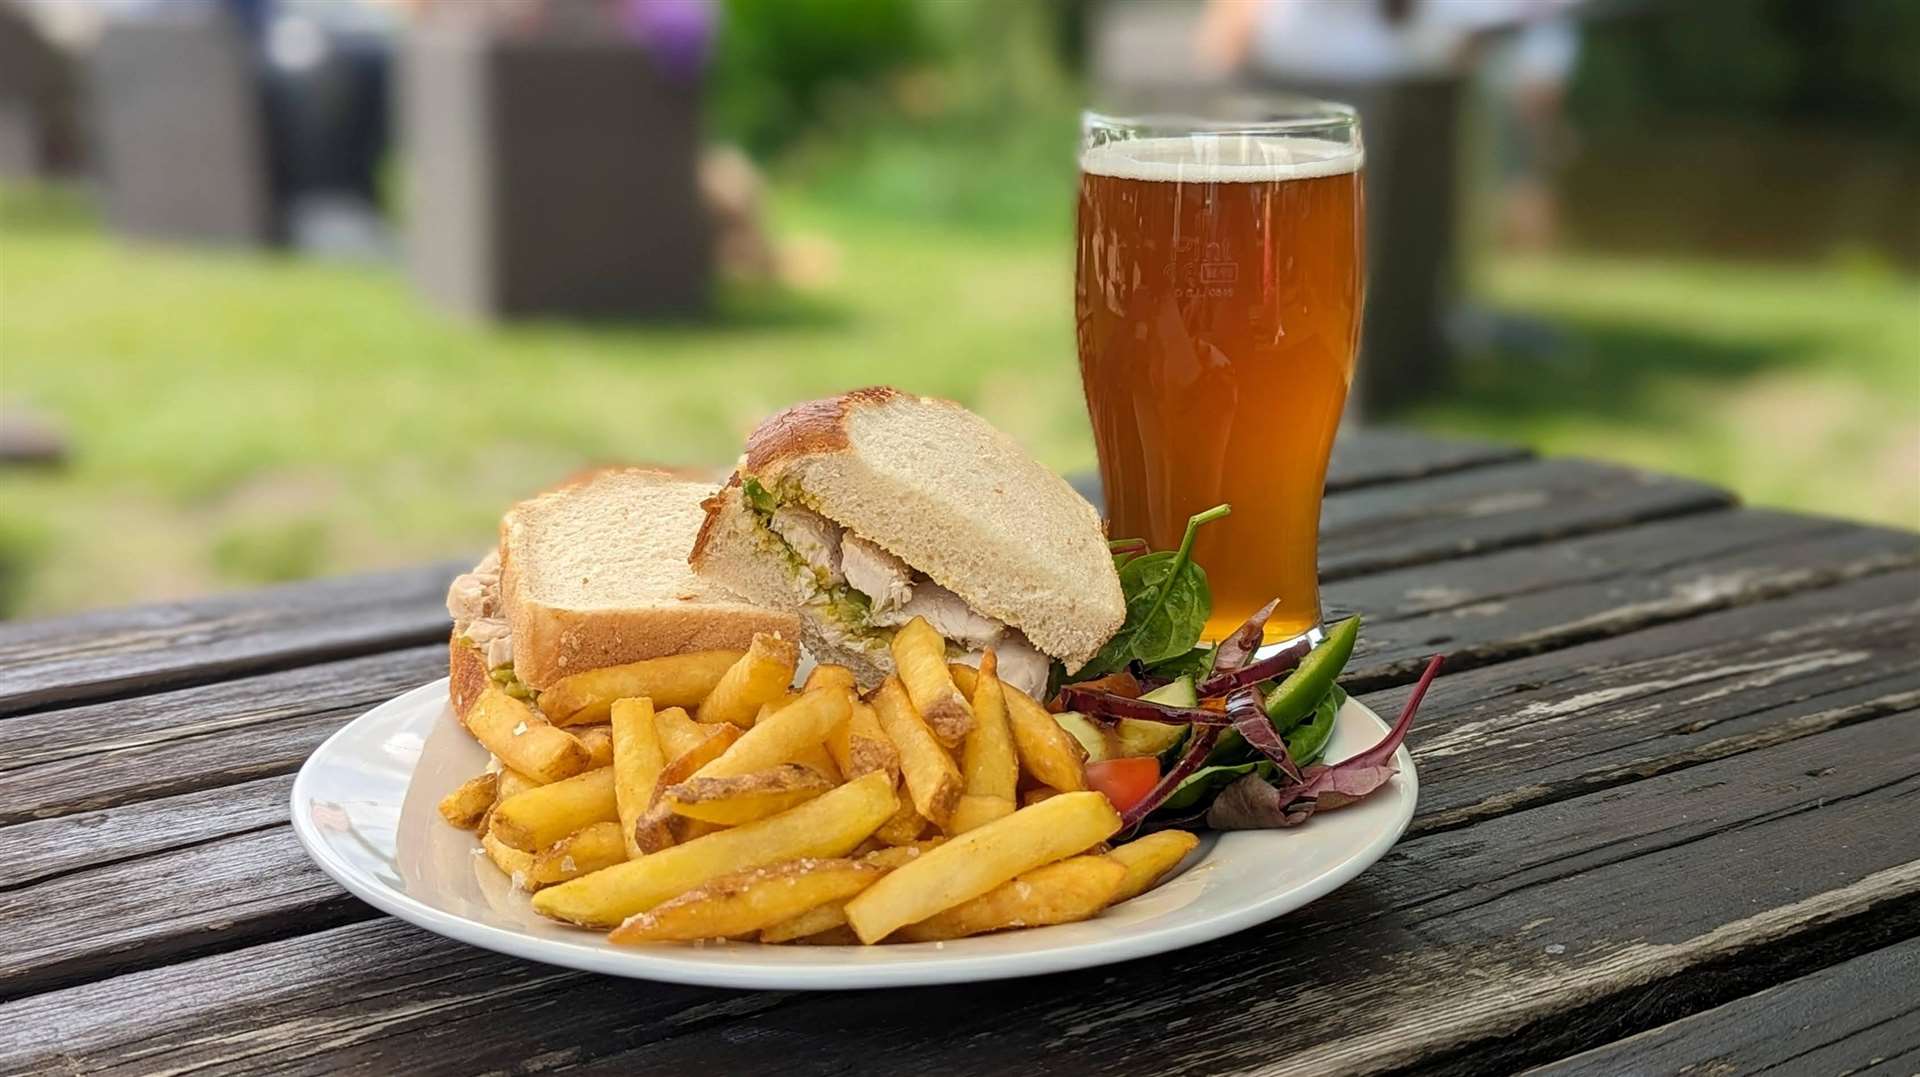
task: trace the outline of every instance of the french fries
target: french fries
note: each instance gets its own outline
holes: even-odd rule
[[[820,945],[931,941],[1086,918],[1156,886],[1198,845],[1194,835],[1170,830],[1109,849],[1120,820],[1103,794],[1087,791],[1083,749],[1040,703],[998,679],[998,655],[987,651],[978,667],[946,664],[944,639],[920,618],[897,632],[891,647],[897,671],[863,699],[851,669],[816,665],[799,691],[791,688],[799,649],[778,636],[758,635],[746,651],[705,651],[573,674],[538,695],[537,709],[489,683],[463,723],[491,755],[486,770],[445,794],[438,807],[448,824],[477,832],[480,853],[548,918],[605,931],[619,944],[723,938]],[[521,900],[502,887],[492,891],[495,903]]]
[[[1198,836],[1187,831],[1165,830],[1139,838],[1114,848],[1104,855],[1126,869],[1126,875],[1109,902],[1115,904],[1139,895],[1154,886],[1199,844]]]
[[[845,926],[846,920],[843,900],[834,900],[814,907],[787,919],[770,924],[759,931],[758,940],[763,943],[780,943],[802,939]]]
[[[1013,799],[1000,797],[964,794],[959,799],[945,829],[950,834],[963,833],[1012,814],[1016,810]]]
[[[848,921],[864,943],[875,943],[901,928],[976,897],[1025,872],[1082,851],[1105,840],[1120,829],[1121,819],[1103,794],[1087,791],[1057,796],[954,837],[893,872],[847,903]]]
[[[496,801],[534,787],[541,783],[526,775],[505,765],[497,756],[490,756],[488,770],[497,776]]]
[[[852,671],[845,666],[836,664],[822,664],[816,666],[809,674],[803,685],[803,691],[809,691],[823,687],[837,687],[845,690],[851,694],[857,692],[857,680]]]
[[[915,807],[913,800],[909,795],[900,797],[900,806],[894,815],[875,831],[873,839],[884,846],[905,846],[918,841],[930,823]]]
[[[670,762],[694,749],[715,733],[716,728],[695,722],[683,708],[674,707],[655,710],[656,733],[662,745],[663,757]]]
[[[747,650],[719,679],[705,699],[699,702],[695,717],[703,723],[728,722],[741,727],[749,725],[762,705],[784,695],[792,682],[798,661],[798,648],[793,642],[765,634],[756,634]]]
[[[850,707],[848,693],[836,688],[827,688],[808,692],[757,722],[720,755],[698,771],[695,776],[709,778],[731,777],[765,770],[797,759],[822,745],[833,728],[849,719]]]
[[[501,872],[507,875],[515,889],[537,890],[539,885],[530,880],[533,860],[532,854],[505,845],[489,830],[482,834],[480,840],[483,851]]]
[[[819,905],[791,918],[761,929],[758,940],[764,943],[776,943],[808,938],[847,925],[844,901],[836,900]],[[941,839],[934,839],[930,842],[910,844],[877,850],[857,857],[858,862],[884,871],[890,871],[916,858],[926,849],[937,845]],[[857,943],[857,937],[846,941]]]
[[[709,696],[726,672],[740,659],[744,652],[733,650],[709,650],[670,656],[586,671],[564,677],[539,694],[539,709],[555,724],[568,725],[605,722],[613,701],[624,698],[649,698],[656,707],[693,707]]]
[[[507,694],[498,684],[489,683],[466,716],[466,727],[478,741],[508,766],[541,783],[559,781],[589,768],[590,753],[575,737],[554,726],[529,706]]]
[[[981,895],[899,929],[898,936],[905,942],[944,941],[1002,929],[1065,923],[1090,918],[1107,906],[1127,875],[1127,868],[1104,856],[1078,856],[1032,869]]]
[[[661,790],[692,777],[728,751],[742,736],[741,728],[729,724],[705,725],[690,723],[706,734],[693,742],[692,746],[676,754],[669,752],[670,760],[663,769],[656,782],[656,800]],[[676,731],[669,733],[666,727],[656,723],[664,745],[671,739],[676,746],[686,743]]]
[[[575,726],[569,730],[589,751],[589,769],[611,765],[613,750],[611,730],[608,724],[596,724],[585,726]]]
[[[965,790],[948,828],[956,834],[1013,813],[1019,777],[1019,767],[1008,723],[1005,699],[997,673],[997,657],[991,649],[983,657],[973,696],[973,724],[965,739],[961,765]]]
[[[974,666],[963,663],[955,662],[948,665],[949,674],[954,681],[957,689],[966,697],[971,700],[977,686],[978,669]]]
[[[671,805],[663,800],[658,800],[637,818],[635,822],[628,830],[633,839],[633,847],[639,851],[635,856],[658,852],[673,845],[677,841],[676,826],[692,821],[674,813]]]
[[[869,774],[780,814],[679,844],[537,892],[532,905],[540,914],[565,922],[609,928],[722,875],[793,859],[842,857],[854,848],[897,810],[897,799],[885,774]]]
[[[679,815],[722,825],[739,825],[777,813],[820,795],[834,787],[834,783],[813,769],[798,763],[785,763],[768,769],[745,774],[711,777],[698,775],[664,790],[665,802]]]
[[[666,762],[659,736],[653,704],[649,699],[622,699],[614,702],[610,709],[616,808],[625,850],[628,857],[640,856],[643,850],[636,835],[636,824],[653,802],[655,789]]]
[[[880,724],[897,750],[906,787],[919,814],[943,827],[950,819],[964,787],[961,773],[921,716],[898,677],[888,677],[875,692],[872,703]]]
[[[499,782],[499,774],[485,772],[463,783],[439,802],[438,809],[443,819],[457,828],[470,830],[477,829],[495,803]]]
[[[536,853],[578,830],[593,823],[618,820],[618,815],[612,767],[603,767],[556,782],[531,789],[500,802],[492,813],[489,829],[504,845],[530,853]]]
[[[851,705],[849,718],[829,735],[827,746],[838,769],[846,777],[856,777],[879,769],[897,776],[899,769],[899,754],[881,726],[873,707],[865,701],[854,700]]]
[[[1062,793],[1086,789],[1084,770],[1086,753],[1081,744],[1058,723],[1047,709],[1022,691],[1002,683],[1009,724],[1022,770],[1042,783]],[[978,670],[970,666],[956,663],[949,666],[949,671],[959,689],[971,698],[977,687]]]
[[[533,855],[527,874],[532,884],[543,886],[566,881],[624,861],[628,858],[621,825],[617,822],[604,821],[589,825],[561,839],[548,848]]]
[[[916,617],[896,632],[890,647],[898,676],[915,708],[942,745],[950,749],[960,745],[974,721],[971,706],[955,685],[945,660],[945,640],[921,617]]]
[[[721,938],[754,932],[789,919],[811,907],[844,899],[864,889],[883,874],[883,870],[851,859],[799,859],[747,870],[716,878],[625,921],[608,936],[614,943]]]

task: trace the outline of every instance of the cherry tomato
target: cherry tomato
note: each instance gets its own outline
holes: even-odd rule
[[[1157,758],[1149,756],[1112,759],[1087,765],[1085,772],[1089,786],[1105,795],[1117,811],[1124,812],[1152,791],[1160,778],[1160,770]]]

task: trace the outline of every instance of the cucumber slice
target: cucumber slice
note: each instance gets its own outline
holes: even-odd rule
[[[1188,676],[1183,676],[1157,689],[1143,694],[1140,698],[1147,701],[1181,707],[1195,707],[1198,703],[1194,680]]]

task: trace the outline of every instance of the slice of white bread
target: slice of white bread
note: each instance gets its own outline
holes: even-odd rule
[[[807,506],[878,545],[967,601],[976,611],[1020,629],[1039,650],[1076,669],[1090,659],[1124,622],[1125,602],[1097,512],[1061,478],[1032,458],[1016,441],[956,403],[879,386],[797,405],[769,418],[750,435],[740,471],[777,493],[794,490]],[[690,560],[697,571],[719,580],[742,578],[754,570],[727,563],[739,547],[717,542],[727,504],[739,494],[730,487],[710,508]],[[755,587],[733,589],[765,602]]]
[[[705,517],[701,503],[715,488],[661,471],[639,468],[606,469],[514,506],[501,520],[501,598],[513,633],[515,675],[528,686],[541,690],[569,673],[682,652],[722,648],[745,649],[756,632],[776,633],[796,639],[801,623],[790,611],[753,606],[690,571],[686,556]]]

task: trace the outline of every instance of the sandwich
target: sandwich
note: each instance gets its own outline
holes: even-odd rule
[[[652,658],[704,650],[746,650],[758,632],[798,639],[799,622],[791,612],[754,606],[691,571],[685,557],[704,518],[703,503],[715,486],[649,468],[606,469],[512,507],[502,519],[498,546],[471,571],[456,578],[447,596],[454,624],[450,641],[450,695],[463,719],[490,679],[526,699],[569,674]]]
[[[1121,627],[1127,611],[1098,513],[1063,480],[1026,453],[1013,439],[955,403],[879,387],[800,404],[772,416],[751,433],[739,466],[723,487],[705,502],[705,517],[688,559],[697,576],[759,605],[798,617],[802,642],[816,661],[844,664],[867,686],[894,671],[889,643],[897,630],[919,616],[945,638],[950,659],[975,665],[992,648],[1004,680],[1042,699],[1056,662],[1066,674],[1081,668]]]

